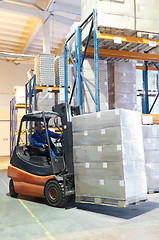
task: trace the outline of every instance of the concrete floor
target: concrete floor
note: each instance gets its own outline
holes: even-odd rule
[[[60,209],[47,206],[44,199],[24,196],[20,195],[17,199],[11,198],[8,193],[8,184],[9,180],[7,177],[7,171],[5,167],[8,163],[8,159],[4,159],[0,158],[0,239],[5,240],[82,240],[118,240],[116,239],[125,240],[159,240],[159,194],[148,195],[149,199],[147,203],[141,203],[135,206],[129,206],[128,208],[122,209],[104,206],[81,204],[77,204],[70,201],[65,208]]]

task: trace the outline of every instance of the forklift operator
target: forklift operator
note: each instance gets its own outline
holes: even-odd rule
[[[47,145],[47,141],[46,132],[44,128],[43,130],[43,124],[40,122],[35,122],[35,127],[36,131],[35,132],[32,136],[32,145],[38,147],[42,147],[46,149]],[[53,157],[56,156],[53,149],[55,148],[54,144],[52,143],[51,138],[61,138],[62,136],[63,135],[59,134],[53,132],[49,130],[48,129],[49,141],[50,139],[51,152]]]

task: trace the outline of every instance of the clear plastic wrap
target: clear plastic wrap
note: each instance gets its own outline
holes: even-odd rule
[[[76,201],[83,202],[101,203],[104,204],[121,207],[125,207],[132,203],[147,199],[147,189],[143,143],[143,139],[140,114],[134,111],[120,109],[116,110],[113,110],[86,115],[73,117],[73,142],[75,178]]]
[[[147,181],[148,192],[155,191],[159,191],[159,126],[157,125],[144,125],[142,126],[143,132],[144,150],[145,158],[145,162]]]

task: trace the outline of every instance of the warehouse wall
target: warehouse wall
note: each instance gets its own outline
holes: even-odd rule
[[[27,71],[31,68],[33,68],[33,64],[20,64],[16,65],[12,62],[0,61],[0,112],[0,144],[1,142],[0,149],[0,156],[9,155],[9,137],[10,131],[9,127],[10,111],[10,100],[13,98],[14,94],[14,86],[24,86],[24,84],[28,81],[27,76]]]

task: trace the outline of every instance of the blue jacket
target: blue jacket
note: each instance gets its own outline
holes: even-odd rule
[[[48,144],[47,141],[46,133],[45,129],[43,129],[41,134],[36,131],[34,133],[32,136],[32,139],[31,144],[38,147],[43,147],[43,144]],[[55,133],[49,130],[48,129],[48,133],[50,142],[51,148],[54,148],[54,144],[52,143],[51,138],[59,138],[63,136],[60,134]]]

